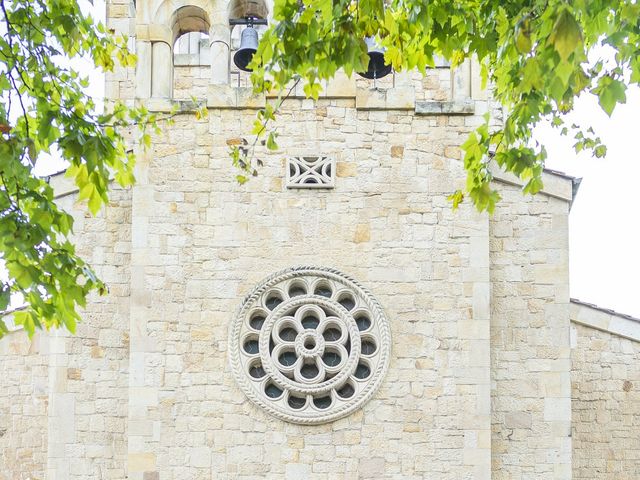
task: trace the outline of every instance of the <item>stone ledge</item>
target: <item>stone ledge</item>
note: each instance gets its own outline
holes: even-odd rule
[[[150,98],[142,100],[142,101],[148,110],[152,112],[157,112],[168,113],[173,111],[174,107],[174,103],[171,99],[163,98]]]
[[[206,100],[184,100],[157,98],[144,99],[136,98],[135,102],[137,106],[144,105],[150,112],[161,113],[179,114],[180,113],[192,113],[206,105]]]
[[[334,77],[330,80],[321,82],[322,88],[318,96],[319,99],[340,98],[347,98],[351,99],[356,97],[356,80],[354,76],[348,77],[344,72],[338,71]],[[288,98],[293,99],[306,99],[307,97],[304,91],[303,81],[293,88],[293,82],[292,81],[282,93],[286,93],[290,91]],[[267,98],[277,98],[280,92],[273,90],[266,94]]]
[[[475,102],[472,100],[459,100],[455,101],[419,101],[415,103],[415,109],[416,115],[423,115],[427,116],[432,115],[471,115],[475,114]]]
[[[348,77],[344,72],[338,71],[332,79],[321,82],[322,88],[318,96],[319,99],[336,98],[355,98],[357,89],[355,76]],[[301,81],[296,87],[292,89],[289,98],[295,98],[306,99],[307,97],[304,91],[304,85]],[[267,92],[267,97],[277,97],[279,92],[275,91]],[[286,87],[285,92],[290,90]],[[292,82],[289,87],[294,84]]]
[[[265,107],[266,102],[266,98],[264,94],[255,95],[251,87],[235,87],[228,85],[215,85],[211,84],[208,88],[207,105],[209,108],[232,109],[260,109]]]
[[[636,319],[609,311],[605,311],[594,306],[587,305],[583,303],[578,303],[572,300],[570,307],[570,318],[571,322],[583,325],[592,328],[610,333],[617,336],[640,342],[640,322]]]

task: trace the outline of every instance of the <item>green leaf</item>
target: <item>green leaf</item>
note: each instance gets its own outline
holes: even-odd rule
[[[447,197],[448,201],[452,202],[452,206],[455,211],[463,201],[464,199],[464,194],[459,190],[458,190],[453,193]]]
[[[275,140],[276,135],[275,132],[270,132],[267,139],[266,145],[269,150],[277,150],[278,146]]]
[[[6,310],[9,304],[10,300],[10,287],[4,283],[0,289],[0,312]]]
[[[603,110],[610,116],[611,116],[617,104],[626,102],[626,85],[621,81],[608,77],[603,77],[598,88],[594,89],[594,93],[596,93],[598,97],[599,103]]]
[[[518,50],[522,53],[527,53],[531,52],[532,44],[530,28],[530,23],[529,19],[523,19],[518,25],[516,29],[516,46]]]
[[[13,320],[16,325],[20,325],[24,327],[25,330],[28,334],[31,338],[35,332],[35,323],[33,320],[32,313],[28,311],[24,310],[20,310],[13,313]]]
[[[568,8],[562,8],[559,13],[558,17],[554,26],[551,38],[554,47],[559,54],[562,60],[566,61],[573,52],[582,45],[582,33],[579,25],[571,13]]]
[[[88,205],[90,210],[93,215],[97,214],[101,207],[103,202],[101,197],[97,190],[94,188],[89,198]]]

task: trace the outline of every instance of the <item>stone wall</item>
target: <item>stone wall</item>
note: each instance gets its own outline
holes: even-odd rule
[[[107,285],[109,292],[108,296],[92,298],[74,335],[56,335],[55,368],[51,372],[52,389],[49,401],[59,406],[59,418],[51,418],[49,422],[57,422],[50,443],[48,478],[62,479],[73,478],[94,478],[117,479],[126,477],[126,469],[128,393],[130,256],[131,228],[131,191],[120,189],[113,184],[108,208],[103,209],[95,218],[86,213],[86,205],[75,204],[75,194],[68,195],[58,200],[62,207],[75,214],[74,231],[79,254],[95,268],[97,274]]]
[[[518,188],[501,188],[502,199],[490,221],[491,275],[491,296],[492,470],[494,479],[523,478],[550,479],[571,477],[571,425],[568,265],[568,202],[546,195],[538,195],[526,202]]]
[[[572,376],[573,446],[573,478],[583,480],[628,480],[640,478],[640,321],[613,315],[612,319],[620,325],[626,323],[626,328],[623,332],[610,322],[605,323],[601,321],[610,315],[586,306],[577,306],[571,319],[576,321],[573,326]]]
[[[244,187],[232,181],[234,171],[227,156],[228,146],[253,119],[252,111],[211,110],[208,119],[196,123],[191,116],[181,116],[163,136],[154,139],[152,151],[138,162],[139,178],[144,179],[133,192],[133,276],[139,280],[131,287],[137,310],[132,310],[131,369],[142,373],[133,386],[136,410],[130,410],[129,476],[136,479],[157,471],[169,478],[253,478],[261,476],[293,478],[422,478],[429,475],[454,479],[489,472],[488,347],[488,314],[479,298],[488,290],[488,221],[467,205],[454,214],[445,196],[462,180],[462,166],[453,156],[467,131],[464,118],[419,118],[407,111],[355,111],[353,99],[322,101],[317,108],[305,108],[306,103],[294,99],[280,117],[281,151],[269,154],[258,151],[266,166]],[[227,364],[228,329],[240,300],[259,280],[280,269],[296,265],[332,266],[348,273],[373,291],[390,318],[393,340],[391,366],[381,390],[363,410],[335,423],[314,427],[285,424],[250,404],[236,385]],[[284,156],[318,154],[336,156],[338,177],[334,191],[287,190],[284,186]]]
[[[501,115],[479,90],[470,63],[453,75],[446,69],[433,69],[424,80],[408,75],[385,79],[373,90],[368,82],[340,77],[326,88],[317,104],[294,94],[278,116],[279,150],[271,153],[258,146],[254,156],[264,164],[246,185],[238,185],[228,154],[229,146],[241,144],[265,99],[229,85],[209,85],[205,67],[179,67],[173,80],[175,99],[207,98],[210,116],[199,120],[184,110],[154,138],[150,151],[139,151],[133,190],[114,190],[110,207],[95,219],[84,214],[70,188],[59,202],[75,213],[78,248],[108,284],[110,296],[93,300],[74,338],[59,332],[47,337],[46,346],[30,345],[20,332],[0,341],[0,361],[7,372],[2,382],[0,412],[1,475],[66,479],[196,479],[305,478],[500,479],[513,478],[566,479],[571,477],[571,407],[567,222],[572,182],[559,176],[545,175],[545,191],[534,198],[521,196],[517,179],[494,173],[503,199],[492,217],[479,214],[467,203],[454,213],[446,196],[466,183],[459,146],[490,107],[497,123]],[[361,410],[328,425],[308,426],[284,423],[249,402],[236,384],[228,364],[229,330],[239,303],[255,284],[272,273],[298,264],[334,267],[359,280],[379,300],[391,324],[391,365],[381,388]],[[137,29],[129,1],[109,1],[109,25],[122,33],[139,33],[136,90],[152,109],[170,111],[171,98],[150,98],[151,42],[165,42],[171,32],[146,24],[156,11],[151,2],[140,1]],[[328,190],[295,190],[285,187],[285,160],[290,155],[324,155],[336,158],[336,187]],[[614,432],[597,431],[585,420],[574,425],[576,472],[583,472],[583,445],[606,437],[633,450],[610,468],[631,471],[638,447],[630,436],[636,420],[634,403]],[[604,378],[608,371],[597,362],[606,362],[627,375],[622,384],[624,395],[633,395],[637,373],[630,365],[638,351],[612,340],[593,365],[587,356],[582,371]],[[134,101],[134,71],[121,69],[107,77],[107,97]],[[625,409],[617,384],[604,382],[603,407]],[[573,402],[582,412],[583,395]],[[582,342],[595,350],[597,341]]]
[[[48,377],[49,362],[47,340],[37,333],[32,343],[24,332],[15,332],[0,340],[0,480],[26,480],[30,478],[44,478],[47,462],[47,449],[48,431],[47,426],[49,382]]]
[[[91,298],[74,337],[63,331],[37,333],[32,341],[20,330],[11,333],[0,341],[0,366],[2,370],[0,385],[0,479],[45,478],[60,480],[72,478],[87,478],[122,479],[126,474],[129,346],[128,342],[130,237],[131,226],[130,207],[131,191],[114,188],[111,193],[109,208],[92,217],[86,211],[86,205],[76,203],[76,192],[60,176],[53,179],[54,187],[63,194],[58,200],[60,206],[74,215],[74,232],[79,254],[89,262],[108,286],[109,296]]]
[[[209,81],[211,75],[209,66],[178,66],[174,67],[174,99],[189,101],[194,97],[197,99],[202,99],[206,98]]]

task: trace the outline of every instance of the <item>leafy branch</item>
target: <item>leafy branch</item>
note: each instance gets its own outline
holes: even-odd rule
[[[340,68],[349,76],[354,72],[366,70],[368,59],[364,37],[374,36],[385,50],[385,59],[396,71],[419,70],[434,66],[434,56],[445,58],[454,67],[466,60],[477,61],[485,84],[490,85],[491,98],[503,105],[506,116],[504,122],[489,118],[471,132],[462,146],[468,186],[449,196],[455,207],[468,197],[479,210],[492,211],[500,197],[492,187],[487,162],[491,157],[503,168],[523,179],[525,193],[537,193],[542,187],[542,174],[547,154],[543,146],[533,141],[532,132],[537,124],[548,119],[563,134],[573,134],[576,151],[588,150],[598,157],[606,155],[606,148],[588,127],[565,125],[567,114],[573,110],[576,98],[585,93],[595,94],[604,113],[611,115],[618,104],[625,103],[627,86],[640,84],[640,4],[632,0],[602,2],[546,0],[499,2],[464,0],[457,2],[425,2],[418,0],[360,0],[275,0],[273,24],[263,35],[251,65],[254,92],[283,89],[293,78],[301,79],[307,97],[317,99],[322,80],[330,80]],[[588,58],[602,44],[613,50],[612,60],[589,65]],[[235,156],[234,163],[239,158],[248,166],[248,158]]]
[[[111,178],[124,187],[133,183],[134,156],[128,145],[130,128],[137,128],[142,146],[149,144],[149,131],[159,131],[159,123],[171,120],[175,112],[162,117],[152,114],[143,107],[129,107],[121,102],[113,102],[105,112],[97,112],[95,102],[84,92],[89,82],[71,67],[61,66],[59,59],[90,58],[104,73],[134,66],[136,58],[127,48],[127,38],[113,34],[81,12],[77,3],[64,0],[0,0],[0,22],[7,29],[0,38],[0,197],[0,260],[9,277],[0,286],[0,311],[5,310],[17,295],[27,307],[13,313],[14,321],[32,335],[36,328],[66,327],[73,332],[80,317],[79,311],[92,293],[105,294],[106,287],[87,264],[77,254],[69,238],[73,231],[73,218],[55,204],[53,189],[45,180],[34,175],[33,168],[43,153],[55,152],[69,164],[67,175],[72,177],[92,213],[96,214],[108,201],[108,188]],[[4,322],[0,317],[0,337],[8,331]],[[11,109],[18,104],[17,116]]]
[[[269,123],[275,120],[277,114],[284,103],[291,95],[300,82],[300,78],[296,78],[286,91],[286,94],[282,95],[284,89],[280,89],[275,106],[268,102],[264,109],[259,110],[253,127],[252,134],[254,138],[250,146],[247,146],[249,142],[244,141],[242,146],[235,145],[231,147],[230,154],[234,166],[254,176],[258,174],[256,169],[252,167],[252,160],[254,157],[256,147],[259,141],[270,150],[277,150],[278,146],[276,142],[277,134],[277,130],[273,129],[269,131]],[[236,180],[241,184],[248,182],[248,177],[243,174],[236,175]],[[262,162],[257,158],[256,163],[260,166]],[[266,135],[266,140],[262,138]]]

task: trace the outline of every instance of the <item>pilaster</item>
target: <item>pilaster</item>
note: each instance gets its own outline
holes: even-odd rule
[[[67,453],[67,445],[75,443],[75,394],[67,391],[67,374],[69,358],[67,347],[68,333],[63,329],[52,330],[48,339],[49,343],[49,395],[48,424],[47,477],[56,480],[65,480],[70,478],[70,470],[71,458]]]
[[[464,436],[463,459],[464,464],[472,468],[474,480],[491,479],[491,419],[490,320],[489,221],[487,215],[473,212],[468,220],[469,260],[468,265],[462,272],[465,292],[471,297],[470,316],[458,319],[458,337],[468,356],[458,381],[460,391],[470,389],[473,394],[468,398],[476,398],[472,405],[464,405],[460,415],[460,429]]]
[[[128,479],[133,480],[143,480],[147,472],[153,473],[157,471],[157,447],[159,432],[153,419],[153,414],[158,405],[158,392],[159,388],[156,377],[146,368],[151,355],[155,350],[155,343],[149,332],[148,325],[149,311],[151,307],[150,296],[145,284],[145,275],[149,257],[148,224],[153,192],[148,180],[150,154],[145,152],[137,152],[136,173],[137,182],[132,193],[132,212],[131,216],[132,228],[130,319],[129,323],[130,343],[129,372],[128,443]]]

